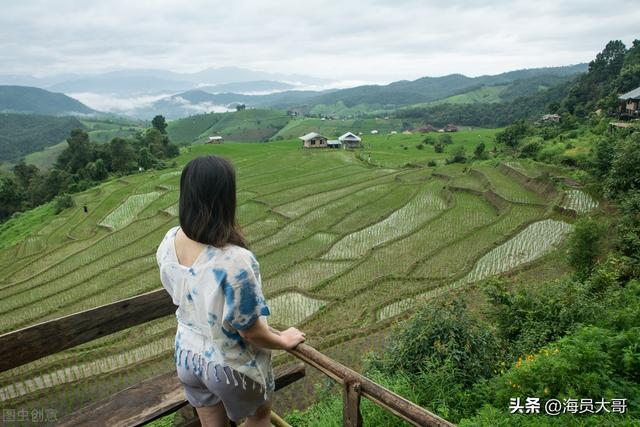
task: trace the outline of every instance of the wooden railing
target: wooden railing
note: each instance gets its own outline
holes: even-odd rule
[[[107,335],[174,313],[176,309],[165,290],[161,289],[134,297],[55,319],[0,335],[0,372],[8,370]],[[84,424],[118,426],[142,425],[163,416],[176,411],[187,404],[175,371],[143,381],[104,400],[80,409],[62,421],[62,425],[80,425]],[[449,422],[394,393],[307,345],[301,344],[289,353],[322,372],[343,386],[343,422],[345,426],[362,426],[362,417],[360,411],[360,396],[364,397],[413,425],[420,426],[452,426]],[[303,363],[276,369],[276,390],[293,382],[305,375]]]

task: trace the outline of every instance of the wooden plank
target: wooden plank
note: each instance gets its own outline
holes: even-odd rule
[[[62,419],[59,425],[66,426],[89,425],[99,427],[139,425],[157,418],[167,413],[173,412],[187,404],[184,393],[176,372],[171,372],[142,381],[103,400],[89,405]]]
[[[8,370],[95,339],[174,313],[177,307],[173,303],[168,293],[163,289],[158,289],[144,294],[34,325],[0,335],[0,372]]]
[[[346,427],[362,427],[362,418],[360,410],[360,404],[361,386],[357,379],[351,378],[345,378],[343,385],[343,425]]]
[[[139,426],[171,413],[188,404],[184,395],[183,389],[176,372],[172,371],[146,380],[119,392],[101,401],[93,403],[80,409],[62,420],[59,425],[66,426],[86,425],[111,427],[126,426]],[[275,377],[275,389],[278,390],[305,376],[305,367],[303,362],[276,368],[274,373]]]
[[[360,383],[361,394],[376,404],[415,426],[442,426],[453,427],[453,424],[385,388],[345,366],[331,359],[308,345],[300,344],[294,349],[288,351],[294,356],[316,368],[343,385],[345,378],[351,378]]]

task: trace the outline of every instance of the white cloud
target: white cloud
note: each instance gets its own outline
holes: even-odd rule
[[[24,73],[42,75],[57,73],[83,73],[128,68],[158,68],[191,72],[206,68],[230,65],[275,72],[294,73],[335,79],[381,82],[460,72],[472,76],[520,68],[569,64],[588,61],[611,39],[621,39],[628,45],[636,35],[640,12],[637,1],[619,1],[613,7],[605,2],[588,0],[478,1],[362,0],[339,1],[321,0],[234,1],[168,0],[152,2],[117,0],[92,2],[59,0],[53,3],[42,0],[23,0],[4,4],[0,20],[0,73]]]
[[[141,108],[150,107],[152,103],[162,98],[173,95],[168,93],[152,95],[126,97],[116,94],[110,94],[86,92],[80,93],[69,93],[68,95],[78,100],[91,108],[99,111],[108,112],[124,113]]]

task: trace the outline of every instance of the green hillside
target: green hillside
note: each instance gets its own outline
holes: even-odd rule
[[[170,122],[167,131],[171,140],[177,143],[200,143],[206,141],[210,135],[220,135],[229,140],[238,141],[255,141],[266,140],[275,134],[286,125],[289,119],[285,112],[277,110],[255,109],[248,109],[240,111],[225,113],[212,113],[196,115]]]
[[[455,95],[432,102],[430,105],[447,104],[462,104],[485,103],[493,103],[502,102],[501,94],[507,89],[508,85],[501,85],[497,86],[485,86],[461,94]]]
[[[105,143],[116,137],[128,138],[133,136],[143,128],[139,123],[122,119],[80,119],[73,117],[60,117],[5,113],[0,115],[0,128],[3,132],[0,136],[0,147],[5,146],[13,152],[18,148],[22,150],[19,154],[7,157],[1,168],[6,170],[12,167],[20,158],[24,158],[26,163],[35,165],[42,170],[48,169],[55,161],[57,157],[67,146],[66,140],[71,130],[77,128],[84,129],[89,135],[92,142]]]
[[[411,81],[397,81],[384,86],[374,85],[367,85],[337,91],[310,99],[307,103],[312,104],[334,104],[340,101],[348,107],[360,104],[368,104],[376,107],[409,105],[430,102],[474,90],[480,87],[510,84],[522,79],[527,80],[532,78],[543,79],[548,79],[553,82],[560,80],[564,81],[569,80],[586,71],[586,63],[572,66],[518,70],[491,76],[481,76],[473,78],[459,74],[455,74],[439,77],[425,77]]]
[[[24,214],[0,227],[0,241],[19,242],[0,251],[0,333],[160,288],[155,251],[165,232],[177,222],[177,199],[181,167],[190,159],[201,154],[217,154],[232,159],[238,171],[238,218],[260,263],[264,291],[273,314],[269,322],[275,326],[299,325],[306,332],[312,345],[332,355],[340,348],[341,360],[357,367],[362,353],[378,343],[368,337],[383,338],[387,327],[421,301],[467,289],[473,282],[517,269],[537,268],[550,261],[572,227],[573,217],[555,213],[550,208],[559,201],[563,191],[539,193],[512,177],[510,167],[482,163],[411,169],[395,168],[410,156],[423,162],[438,158],[432,150],[395,150],[401,139],[371,138],[375,160],[385,154],[380,168],[358,160],[354,153],[342,150],[301,150],[296,140],[268,143],[230,143],[219,145],[196,145],[184,150],[175,169],[147,172],[115,179],[73,196],[76,205],[55,216],[46,211],[36,215]],[[173,369],[174,314],[0,374],[7,406],[38,406],[45,400],[60,415],[151,375]],[[492,131],[455,134],[456,144],[472,147],[477,140],[490,138]],[[308,399],[311,379],[292,387],[289,392]],[[230,120],[224,129],[238,129],[246,121]],[[536,163],[527,163],[527,173],[533,175],[537,169]],[[258,112],[246,112],[242,117],[266,117]],[[501,253],[518,253],[505,263]],[[279,404],[286,404],[291,394],[282,396]]]
[[[91,114],[96,113],[95,111],[78,101],[61,93],[50,92],[40,88],[21,86],[4,86],[0,85],[0,112],[29,113],[52,115]]]
[[[0,113],[0,161],[7,161],[16,160],[28,154],[56,144],[63,140],[67,137],[72,129],[85,127],[81,121],[74,117],[61,117],[20,114]]]

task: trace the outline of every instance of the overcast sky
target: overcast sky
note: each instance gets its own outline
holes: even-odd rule
[[[160,68],[175,71],[191,72],[210,67],[237,66],[264,71],[294,73],[344,80],[378,82],[459,73],[470,75],[493,74],[515,69],[589,62],[610,39],[622,39],[628,46],[634,38],[640,38],[640,2],[633,0],[616,2],[581,0],[494,1],[360,0],[320,1],[292,0],[234,0],[222,1],[180,0],[148,1],[126,0],[94,1],[50,1],[21,0],[3,2],[0,18],[0,74],[39,74],[98,72],[127,68]]]

